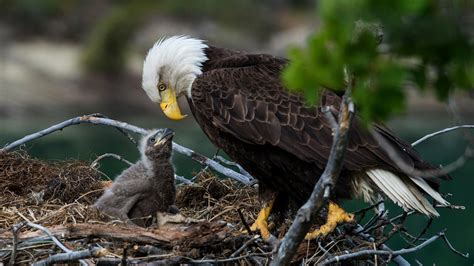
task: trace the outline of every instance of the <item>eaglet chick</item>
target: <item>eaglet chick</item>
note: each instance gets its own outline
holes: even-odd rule
[[[124,221],[144,227],[152,225],[152,218],[158,212],[168,212],[177,213],[177,209],[175,203],[176,192],[173,166],[170,160],[172,152],[172,139],[175,133],[170,129],[160,129],[153,131],[142,138],[139,149],[141,154],[141,159],[120,174],[94,205],[99,210],[111,216],[116,217]]]

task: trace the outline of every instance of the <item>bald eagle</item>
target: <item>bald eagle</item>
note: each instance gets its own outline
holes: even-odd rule
[[[291,202],[301,205],[307,200],[315,184],[322,173],[328,159],[333,139],[330,124],[322,114],[321,106],[329,106],[336,116],[342,98],[329,91],[323,93],[319,106],[309,106],[302,95],[287,90],[281,80],[281,73],[289,60],[266,54],[254,54],[214,47],[201,40],[183,36],[160,39],[149,51],[144,62],[142,87],[152,101],[158,103],[167,117],[176,120],[183,119],[176,97],[185,96],[195,119],[212,143],[224,151],[259,181],[259,188],[264,195],[270,195],[252,229],[259,229],[265,239],[269,237],[266,220],[273,207]],[[342,171],[333,193],[332,200],[359,198],[372,203],[379,201],[381,196],[390,199],[405,210],[413,210],[430,217],[440,216],[426,196],[430,197],[440,205],[450,205],[438,192],[440,179],[447,179],[451,177],[427,178],[406,175],[390,158],[378,143],[356,118],[350,133]],[[404,162],[420,170],[430,170],[438,168],[424,161],[410,145],[396,136],[384,126],[375,124],[374,129],[393,146]]]

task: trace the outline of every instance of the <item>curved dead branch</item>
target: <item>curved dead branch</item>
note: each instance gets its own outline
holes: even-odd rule
[[[398,154],[389,142],[384,138],[377,131],[371,131],[372,135],[386,152],[390,158],[397,166],[400,170],[406,174],[411,176],[426,177],[437,177],[441,176],[446,175],[458,169],[463,166],[470,159],[474,157],[474,151],[471,147],[467,146],[463,154],[451,163],[441,168],[432,170],[417,170],[412,166],[407,164]],[[417,144],[421,142],[417,142]]]
[[[410,145],[415,146],[429,139],[439,135],[445,134],[452,131],[462,129],[474,129],[474,125],[460,125],[458,126],[450,127],[428,134],[412,143],[412,144]]]
[[[4,146],[4,148],[0,149],[0,152],[8,151],[14,148],[36,139],[42,137],[70,126],[87,123],[87,124],[104,125],[110,126],[131,132],[143,135],[147,133],[149,130],[123,122],[103,117],[103,115],[97,114],[91,114],[77,117],[67,120],[42,130],[26,136],[22,138]],[[236,180],[244,184],[248,185],[252,184],[254,179],[247,174],[242,174],[224,166],[209,158],[190,149],[173,142],[173,149],[174,151],[187,156],[200,163],[200,164],[208,166],[217,172]]]

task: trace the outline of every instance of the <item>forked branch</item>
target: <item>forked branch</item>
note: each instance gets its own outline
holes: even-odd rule
[[[22,138],[4,146],[4,148],[0,149],[0,152],[8,151],[14,148],[33,140],[63,129],[73,125],[84,124],[107,125],[118,129],[143,135],[147,133],[149,130],[123,122],[107,118],[100,114],[92,114],[77,117],[67,120],[32,134],[26,136]],[[247,185],[254,183],[252,177],[246,173],[242,174],[224,166],[217,162],[209,158],[190,149],[173,142],[173,149],[174,151],[187,156],[200,163],[200,164],[208,166],[217,172]]]
[[[349,86],[344,96],[340,108],[337,127],[333,129],[335,133],[331,150],[326,167],[323,173],[316,184],[310,197],[306,203],[299,209],[293,223],[286,234],[284,238],[279,245],[271,265],[289,265],[301,242],[313,224],[318,213],[322,207],[325,201],[325,196],[328,196],[330,190],[336,183],[342,168],[348,138],[348,134],[355,111],[354,106],[350,97],[351,90],[353,83],[353,79],[350,79]]]

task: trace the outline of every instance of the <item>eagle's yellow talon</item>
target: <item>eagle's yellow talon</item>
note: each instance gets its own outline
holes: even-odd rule
[[[264,241],[268,241],[270,239],[271,235],[270,231],[269,230],[268,219],[273,206],[273,201],[268,202],[270,203],[266,203],[259,213],[256,220],[255,221],[250,228],[253,231],[259,230],[261,236]]]
[[[327,222],[318,229],[312,232],[308,233],[305,237],[305,239],[310,240],[314,239],[319,236],[325,236],[332,232],[336,228],[338,224],[345,222],[354,222],[354,214],[348,213],[346,212],[340,207],[336,204],[331,202],[329,204]]]

